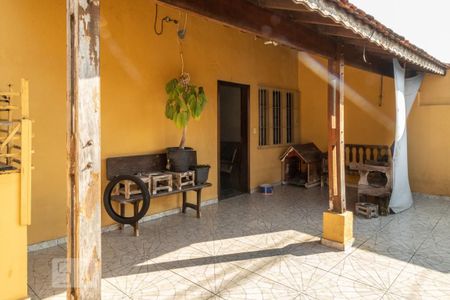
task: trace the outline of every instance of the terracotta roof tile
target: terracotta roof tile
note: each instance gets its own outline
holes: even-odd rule
[[[409,41],[404,37],[396,33],[391,29],[384,25],[380,22],[376,20],[376,18],[368,14],[351,3],[347,0],[328,0],[328,1],[336,3],[339,7],[343,9],[349,14],[354,16],[375,29],[379,32],[390,38],[395,40],[411,50],[432,61],[440,65],[445,66],[449,69],[450,64],[444,63],[434,57],[422,49],[416,46]]]

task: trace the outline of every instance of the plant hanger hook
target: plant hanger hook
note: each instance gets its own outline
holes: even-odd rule
[[[154,21],[154,31],[157,36],[162,35],[164,31],[164,22],[168,23],[172,23],[171,22],[178,25],[179,21],[168,16],[163,17],[160,21],[160,26],[159,30],[157,27],[158,15],[158,9],[159,7],[157,3],[156,5],[156,9]]]

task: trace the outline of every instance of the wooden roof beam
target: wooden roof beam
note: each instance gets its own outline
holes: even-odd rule
[[[331,18],[324,17],[317,13],[311,12],[294,12],[290,15],[293,21],[305,24],[314,24],[333,27],[338,27],[343,26],[338,23],[334,22]]]
[[[319,35],[314,31],[299,24],[282,17],[274,12],[260,7],[248,1],[211,0],[160,0],[160,2],[198,14],[217,21],[221,23],[264,38],[277,41],[281,44],[300,50],[304,50],[328,57],[334,57],[336,49],[336,43],[331,39]]]
[[[359,38],[362,39],[362,37],[348,29],[340,27],[332,27],[322,26],[317,29],[319,33],[331,36],[348,38],[357,39]]]
[[[281,0],[257,0],[257,3],[262,7],[270,9],[286,10],[291,11],[305,12],[312,11],[303,5],[297,4],[291,1]]]
[[[357,47],[350,45],[344,45],[343,52],[346,60],[350,66],[358,68],[366,71],[375,73],[389,77],[393,77],[393,66],[391,57],[386,58],[382,58],[367,51],[364,56],[363,49]]]
[[[338,44],[329,37],[317,33],[317,32],[302,25],[291,21],[271,11],[260,7],[248,1],[211,0],[159,0],[159,2],[203,16],[220,23],[263,38],[276,41],[281,44],[297,50],[318,54],[328,58],[335,58]],[[363,63],[362,54],[362,49],[356,50],[352,48],[348,49],[343,49],[347,64],[364,70],[392,77],[392,63],[390,60],[389,69],[382,60],[380,65]]]
[[[367,41],[367,40],[355,38],[342,38],[341,41],[345,44],[347,44],[359,47],[365,47],[366,51],[367,51],[381,55],[386,57],[392,59],[392,54],[391,54],[386,50],[385,50],[379,46],[377,46],[374,44]]]
[[[382,29],[378,30],[366,22],[356,15],[351,13],[336,3],[338,1],[322,0],[292,0],[297,4],[301,4],[313,10],[320,11],[321,14],[327,16],[332,16],[333,20],[339,23],[345,24],[362,37],[377,45],[382,45],[382,49],[389,49],[389,53],[394,57],[404,60],[428,71],[427,72],[441,75],[445,75],[448,67],[443,63],[423,52],[419,49],[405,45],[405,41],[397,37],[393,37],[392,34],[386,34],[387,29]]]

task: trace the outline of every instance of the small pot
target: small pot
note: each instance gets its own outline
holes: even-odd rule
[[[209,172],[210,166],[208,165],[197,165],[195,166],[191,166],[190,169],[195,171],[195,183],[196,185],[200,185],[206,183],[208,179]]]
[[[169,170],[175,172],[185,172],[189,170],[189,167],[196,164],[196,152],[191,148],[187,147],[183,148],[176,147],[167,148],[167,157],[169,165]]]

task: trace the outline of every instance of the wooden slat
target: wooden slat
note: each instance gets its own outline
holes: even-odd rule
[[[17,134],[11,138],[11,141],[15,141],[20,139],[20,135],[19,137]],[[7,138],[5,137],[0,137],[0,143],[4,143],[5,142]]]
[[[21,112],[22,118],[28,119],[30,117],[29,114],[29,83],[27,80],[23,79],[21,79],[21,94],[20,92],[21,98]]]
[[[20,134],[21,144],[20,146],[16,145],[12,145],[12,148],[18,149],[21,151],[21,155],[20,159],[12,159],[14,163],[20,164],[21,172],[21,191],[20,214],[20,221],[21,225],[31,225],[31,199],[32,165],[32,156],[33,152],[32,147],[32,122],[29,118],[29,84],[27,80],[21,78],[21,91],[20,95],[21,99],[21,115],[22,119],[20,124],[21,130]],[[18,133],[16,130],[16,138]],[[18,124],[17,128],[19,128]]]
[[[10,150],[11,148],[12,150],[12,143],[10,146],[9,144],[14,138],[19,130],[21,125],[22,124],[17,124],[16,127],[15,127],[9,132],[7,137],[3,140],[0,146],[0,151],[3,151],[6,146],[8,145]]]
[[[151,194],[151,199],[156,198],[163,197],[189,191],[196,191],[205,188],[210,187],[213,185],[210,183],[204,183],[204,184],[193,186],[184,187],[180,190],[176,189],[169,191],[162,192],[155,194]],[[142,200],[142,194],[136,194],[130,195],[129,199],[127,199],[125,195],[119,194],[121,195],[112,195],[110,200],[123,203],[130,203],[134,202],[138,200]]]
[[[118,157],[106,158],[106,174],[108,181],[119,175],[134,175],[140,173],[145,173],[160,172],[166,169],[167,161],[167,155],[164,153],[157,153],[159,154],[140,155],[134,156]],[[193,162],[192,165],[196,165],[196,162]],[[196,151],[192,151],[194,156]]]
[[[16,157],[14,156],[18,156],[21,154],[19,153],[2,153],[1,155],[0,153],[0,157],[9,158]]]
[[[1,92],[0,90],[0,97],[19,97],[20,95],[20,93],[16,92]]]
[[[22,129],[21,146],[20,145],[21,153],[20,157],[21,173],[21,198],[20,221],[21,225],[31,225],[31,181],[32,159],[32,124],[31,120],[27,119],[23,119],[21,125]]]
[[[14,105],[0,105],[0,111],[18,110],[16,109],[18,109],[18,107]]]
[[[100,111],[99,34],[100,0],[67,0],[67,88],[67,155],[68,159],[67,172],[67,230],[68,234],[67,253],[67,280],[68,284],[67,299],[101,299],[101,200],[100,179],[101,175],[100,142]]]

